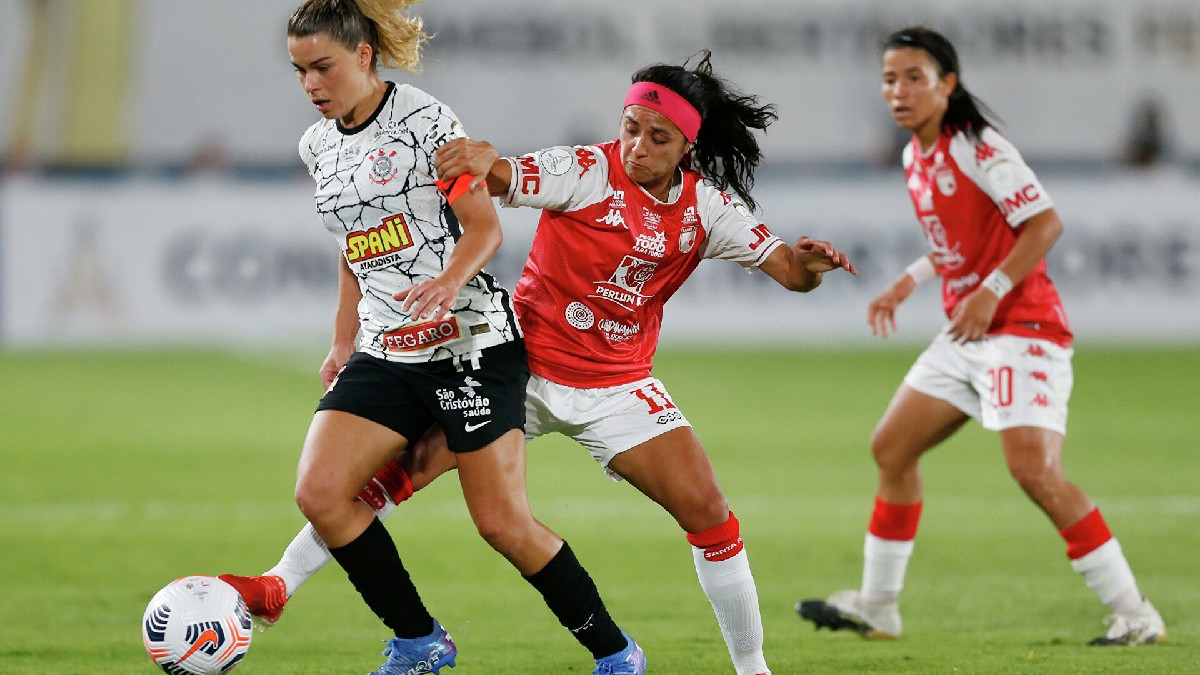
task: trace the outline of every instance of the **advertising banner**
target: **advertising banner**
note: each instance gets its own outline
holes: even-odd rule
[[[9,346],[248,343],[286,348],[322,348],[328,341],[335,303],[338,244],[315,218],[310,185],[304,181],[242,185],[217,181],[191,182],[126,181],[107,183],[18,179],[0,183],[0,338]],[[841,180],[808,176],[761,179],[755,193],[762,207],[760,218],[789,242],[803,235],[829,240],[848,254],[860,270],[857,277],[841,272],[828,273],[822,286],[808,294],[788,293],[765,275],[722,261],[706,261],[666,307],[664,342],[819,344],[859,343],[868,339],[866,304],[926,248],[898,172]],[[1049,256],[1049,273],[1060,289],[1076,339],[1097,342],[1200,340],[1200,188],[1193,179],[1156,174],[1115,177],[1042,177],[1067,228]],[[487,269],[511,289],[519,275],[538,220],[536,210],[500,208],[506,242]],[[936,283],[921,287],[899,311],[899,340],[926,341],[944,322]]]

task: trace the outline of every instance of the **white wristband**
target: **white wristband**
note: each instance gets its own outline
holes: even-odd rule
[[[997,296],[998,299],[1002,299],[1013,289],[1013,283],[1009,277],[997,267],[982,281],[981,286],[987,289]]]
[[[937,271],[928,255],[924,255],[914,261],[906,267],[905,273],[913,279],[917,285],[930,281],[938,276]]]

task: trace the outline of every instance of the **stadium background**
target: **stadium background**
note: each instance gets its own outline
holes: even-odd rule
[[[1192,0],[953,1],[576,2],[429,0],[416,6],[434,37],[421,75],[389,75],[427,89],[453,107],[472,136],[493,141],[504,154],[611,138],[630,73],[651,61],[679,62],[707,46],[720,73],[778,107],[757,189],[763,220],[787,240],[806,234],[836,242],[858,263],[860,276],[831,275],[815,293],[796,297],[732,265],[706,263],[667,308],[660,373],[700,431],[750,540],[776,672],[1182,672],[1200,633],[1195,617],[1200,465],[1194,456],[1200,349],[1200,7]],[[310,182],[295,154],[298,136],[315,119],[288,65],[282,29],[294,0],[0,0],[0,385],[0,597],[0,673],[148,672],[132,627],[152,592],[179,573],[256,570],[273,560],[300,520],[289,498],[295,458],[311,408],[334,300],[336,247],[312,214]],[[865,442],[905,367],[942,322],[935,289],[926,286],[900,311],[901,333],[887,344],[869,339],[865,303],[924,248],[904,192],[893,125],[878,97],[878,38],[914,21],[943,29],[959,44],[966,84],[991,107],[1052,195],[1068,229],[1049,259],[1078,339],[1068,470],[1105,508],[1143,583],[1171,624],[1173,648],[1132,660],[1071,649],[1099,629],[1096,602],[1064,565],[1057,539],[1004,473],[992,436],[970,427],[927,464],[931,504],[911,574],[907,640],[869,655],[855,643],[800,632],[789,603],[854,582],[873,474]],[[726,658],[672,523],[630,490],[609,486],[571,445],[549,438],[531,446],[530,487],[536,511],[573,540],[612,603],[653,643],[661,672],[722,672]],[[412,563],[427,595],[450,610],[456,637],[482,654],[513,649],[513,673],[542,658],[539,642],[494,633],[497,614],[531,622],[530,636],[555,634],[542,609],[475,537],[450,480],[411,508],[412,523],[432,523],[475,567],[464,577],[439,580],[434,562]],[[315,579],[285,628],[252,646],[244,672],[338,672],[370,650],[375,628],[338,572]],[[528,249],[536,214],[503,209],[507,242],[489,269],[511,285]],[[642,527],[620,535],[644,566],[608,549],[615,514]],[[504,673],[480,656],[464,672]],[[68,617],[44,615],[47,602],[77,608]],[[553,643],[565,665],[578,655],[565,640]],[[73,628],[81,635],[67,648],[62,633]]]
[[[890,27],[920,21],[945,29],[961,47],[965,83],[1000,115],[1005,130],[1044,180],[1068,228],[1051,256],[1051,274],[1062,288],[1074,327],[1084,341],[1200,339],[1200,312],[1192,311],[1200,286],[1200,7],[1185,0],[1006,3],[1002,10],[987,2],[758,2],[735,6],[719,2],[503,3],[456,0],[419,6],[434,38],[421,75],[392,74],[431,91],[457,111],[469,133],[514,154],[562,143],[600,142],[614,136],[619,104],[633,69],[654,61],[681,62],[702,47],[711,47],[718,69],[745,89],[779,105],[780,120],[768,131],[758,192],[764,221],[789,240],[803,234],[831,240],[852,254],[863,274],[856,279],[832,274],[823,289],[800,302],[730,265],[707,265],[667,308],[666,335],[674,341],[865,341],[861,307],[922,249],[898,169],[897,134],[879,98],[877,41]],[[297,138],[315,117],[289,68],[282,32],[291,0],[180,2],[38,0],[0,4],[0,54],[11,67],[0,71],[4,108],[0,130],[9,169],[0,188],[0,335],[6,344],[229,343],[318,340],[324,335],[335,279],[333,246],[310,209],[311,188],[296,155]],[[537,214],[505,210],[507,244],[490,269],[508,283],[517,278]],[[941,321],[932,286],[901,312],[905,337],[922,341]]]

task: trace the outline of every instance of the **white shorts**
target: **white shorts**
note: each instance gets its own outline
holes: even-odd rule
[[[943,331],[920,356],[904,378],[905,384],[922,393],[946,401],[981,423],[984,428],[995,431],[1016,427],[1029,426],[1049,429],[1065,435],[1069,399],[1073,384],[1072,358],[1073,350],[1045,340],[1008,335],[991,335],[983,340],[958,345]]]
[[[576,440],[606,469],[614,456],[678,427],[689,427],[690,423],[674,404],[661,381],[650,377],[631,383],[607,388],[576,388],[556,383],[535,374],[531,376],[527,388],[525,438],[532,439],[547,434],[557,432]],[[610,477],[618,479],[610,470]]]

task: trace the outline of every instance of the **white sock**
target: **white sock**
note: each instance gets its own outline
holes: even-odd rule
[[[326,565],[332,558],[324,541],[315,531],[311,524],[307,523],[286,548],[279,562],[272,568],[264,573],[264,576],[274,575],[282,578],[285,584],[288,598],[292,597],[296,590]],[[388,499],[384,508],[374,511],[381,522],[397,507]]]
[[[332,557],[325,543],[315,531],[311,524],[307,523],[286,548],[279,562],[272,568],[264,573],[264,576],[273,575],[281,577],[285,583],[287,595],[290,599],[294,592],[328,563]]]
[[[865,601],[873,603],[891,602],[896,601],[903,587],[907,566],[914,549],[913,540],[904,541],[883,539],[867,532],[864,546],[864,561],[861,594]]]
[[[1133,614],[1141,607],[1142,598],[1131,569],[1116,538],[1112,538],[1099,547],[1080,558],[1071,561],[1072,569],[1082,574],[1087,585],[1097,594],[1100,599],[1116,613],[1123,614]]]
[[[763,653],[763,630],[756,587],[745,550],[723,561],[705,561],[703,549],[692,547],[694,562],[700,583],[712,606],[738,675],[755,675],[769,672]]]

